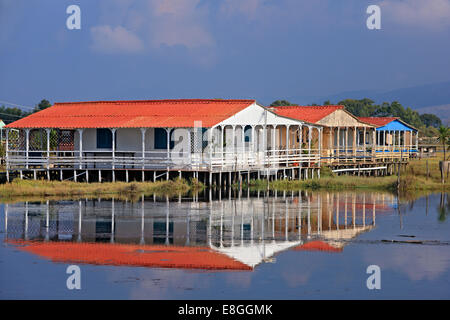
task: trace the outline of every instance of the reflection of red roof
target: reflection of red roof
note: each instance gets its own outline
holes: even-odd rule
[[[286,106],[270,107],[274,112],[279,115],[299,120],[315,123],[337,110],[344,109],[344,106],[340,105],[329,105],[327,106]]]
[[[308,242],[302,245],[296,247],[292,250],[301,251],[317,251],[336,252],[342,252],[343,250],[342,248],[338,248],[334,247],[327,243],[323,241],[314,241]]]
[[[153,100],[131,101],[108,101],[56,103],[51,107],[14,122],[5,127],[12,128],[64,128],[68,129],[79,128],[134,128],[145,127],[149,128],[168,127],[194,127],[194,121],[202,121],[202,127],[210,127],[221,122],[254,103],[256,100],[186,99],[177,100]]]
[[[358,117],[359,120],[376,126],[383,126],[395,120],[400,119],[397,117]]]
[[[207,247],[193,247],[150,245],[118,244],[105,243],[61,242],[14,241],[9,240],[10,243],[21,245],[20,249],[40,256],[56,262],[73,263],[82,263],[100,265],[133,266],[169,268],[201,269],[216,270],[253,270],[252,267],[246,265],[223,254],[214,251]]]

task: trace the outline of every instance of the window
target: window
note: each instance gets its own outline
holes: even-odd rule
[[[169,222],[168,229],[167,231],[167,226],[166,222],[154,222],[153,225],[153,243],[156,244],[164,244],[166,240],[166,236],[168,239],[170,244],[172,244],[174,239],[173,236],[173,222]]]
[[[105,129],[101,128],[103,129],[97,129],[97,148],[100,149],[112,149],[112,133],[110,129]]]
[[[252,129],[251,131],[252,127],[250,125],[246,125],[248,126],[245,126],[244,130],[245,142],[250,142],[252,137],[251,138]]]
[[[154,135],[154,148],[157,149],[167,149],[167,133],[166,129],[162,128],[155,128]],[[170,132],[170,139],[171,137],[170,145],[170,149],[173,149],[174,145],[174,142],[172,136],[174,130],[172,129]]]

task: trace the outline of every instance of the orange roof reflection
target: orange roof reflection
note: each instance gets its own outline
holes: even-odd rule
[[[222,270],[240,270],[242,271],[253,270],[253,268],[207,247],[194,247],[151,245],[122,244],[104,243],[62,242],[46,242],[15,240],[8,240],[7,242],[20,245],[19,249],[35,254],[55,262],[74,263],[81,263],[99,265],[130,266],[193,269]]]
[[[292,249],[298,251],[317,251],[336,252],[342,252],[344,248],[337,248],[323,241],[312,241],[296,247]]]

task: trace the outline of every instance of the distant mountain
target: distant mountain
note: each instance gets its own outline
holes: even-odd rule
[[[431,106],[423,107],[415,109],[420,114],[427,113],[431,114],[435,114],[437,116],[442,120],[443,124],[450,125],[450,104],[444,104],[446,105]]]
[[[443,120],[450,118],[450,81],[438,83],[397,89],[389,91],[362,90],[356,91],[349,91],[331,95],[321,96],[300,96],[278,97],[267,103],[269,104],[276,99],[284,99],[296,104],[310,104],[314,103],[321,104],[325,101],[330,100],[333,104],[348,98],[351,99],[358,99],[369,98],[373,100],[377,103],[397,101],[401,103],[404,107],[410,107],[420,113],[432,113],[437,115]]]

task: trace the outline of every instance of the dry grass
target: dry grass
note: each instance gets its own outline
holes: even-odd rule
[[[33,196],[47,197],[50,196],[71,197],[76,196],[95,196],[116,195],[145,194],[166,194],[168,195],[181,193],[185,193],[191,189],[191,187],[198,188],[200,184],[191,185],[185,180],[181,179],[165,181],[149,182],[135,182],[127,183],[123,182],[105,183],[81,183],[65,181],[52,181],[40,180],[36,181],[32,180],[21,180],[17,179],[12,182],[0,185],[0,198],[3,199],[16,197]]]

